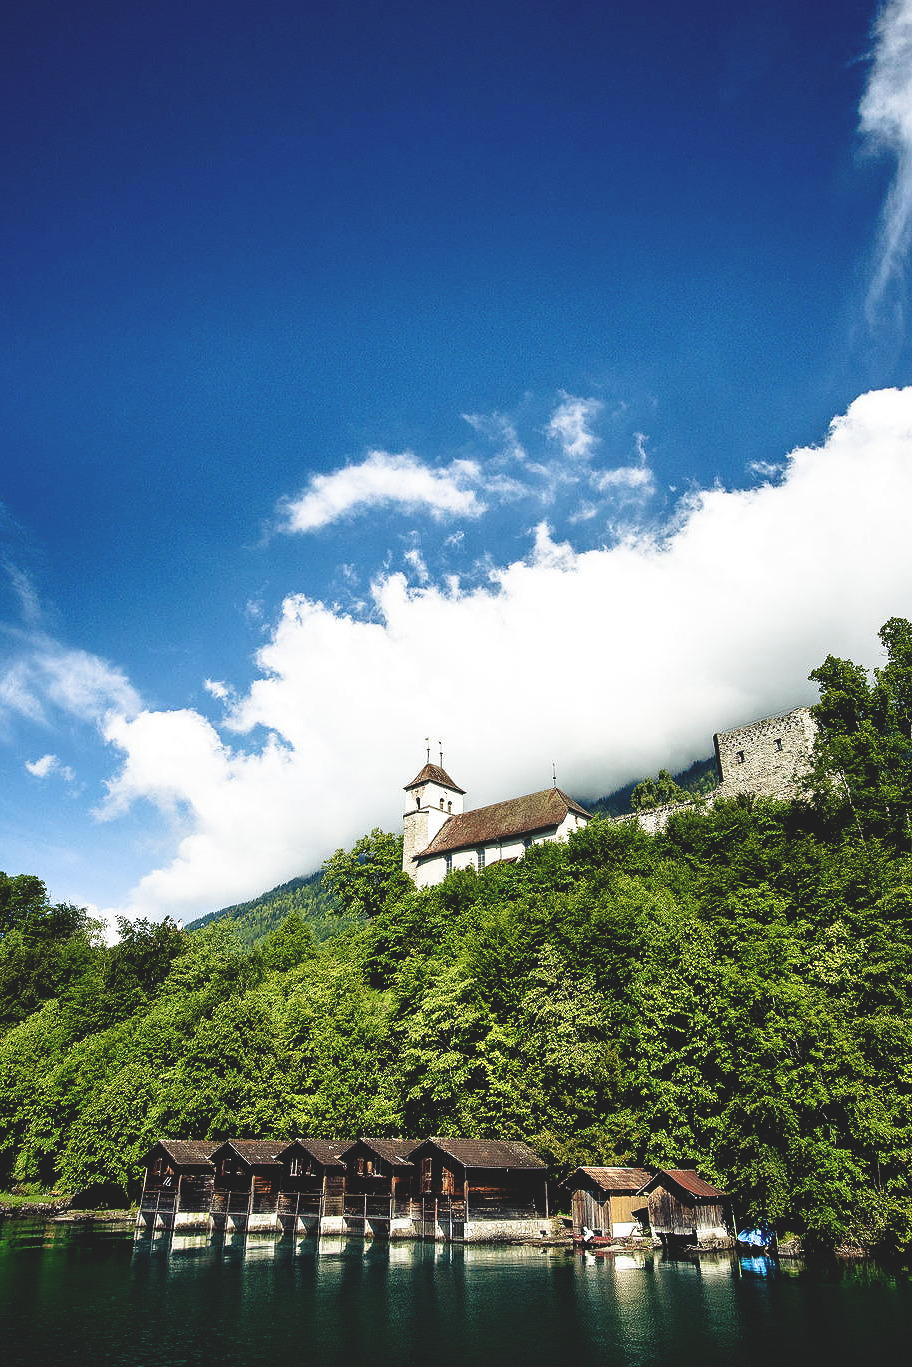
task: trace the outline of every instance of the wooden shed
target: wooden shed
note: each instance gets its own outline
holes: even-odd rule
[[[283,1192],[318,1192],[324,1194],[341,1194],[344,1189],[345,1165],[340,1155],[350,1146],[350,1140],[296,1138],[278,1151],[275,1158],[282,1166],[281,1188]]]
[[[144,1159],[145,1173],[139,1213],[208,1212],[213,1192],[214,1166],[210,1158],[212,1142],[162,1139],[155,1143]]]
[[[411,1156],[420,1141],[410,1139],[387,1139],[361,1138],[346,1147],[341,1155],[345,1168],[345,1196],[354,1195],[390,1199],[396,1208],[411,1199],[414,1189],[415,1169]]]
[[[420,1197],[448,1198],[465,1204],[465,1220],[484,1218],[486,1213],[492,1216],[511,1218],[548,1217],[547,1167],[526,1144],[516,1141],[461,1139],[435,1136],[420,1144],[412,1155],[417,1171]]]
[[[660,1170],[643,1185],[639,1194],[645,1198],[652,1232],[668,1247],[685,1244],[716,1246],[733,1242],[734,1228],[731,1197],[700,1177],[694,1169]]]
[[[638,1193],[651,1178],[648,1170],[630,1167],[583,1166],[577,1169],[564,1185],[570,1191],[574,1238],[584,1238],[586,1230],[596,1239],[611,1239],[631,1236],[641,1228],[648,1228],[649,1219],[644,1197]]]
[[[286,1146],[282,1140],[227,1140],[209,1154],[215,1170],[212,1209],[213,1215],[240,1216],[262,1215],[276,1210],[283,1168],[275,1155]]]

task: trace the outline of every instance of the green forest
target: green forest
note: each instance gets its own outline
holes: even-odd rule
[[[38,877],[0,875],[0,1187],[37,1183],[47,1189],[137,1194],[140,1161],[156,1137],[262,1137],[444,1134],[525,1139],[563,1176],[583,1162],[695,1167],[733,1195],[739,1218],[765,1217],[822,1249],[848,1243],[887,1252],[912,1252],[912,625],[895,617],[880,631],[884,663],[873,672],[831,655],[811,676],[819,687],[816,761],[802,801],[696,802],[652,837],[635,824],[598,817],[564,844],[533,845],[522,862],[451,874],[439,887],[419,892],[400,871],[401,840],[377,830],[328,860],[321,880],[286,885],[284,905],[249,904],[185,932],[173,923],[123,923],[121,941],[107,948],[82,909],[50,904]]]

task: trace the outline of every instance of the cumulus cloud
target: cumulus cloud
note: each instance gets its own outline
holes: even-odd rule
[[[878,309],[891,282],[902,276],[912,239],[912,0],[887,0],[879,12],[874,27],[875,42],[869,79],[859,107],[860,129],[875,149],[891,154],[895,159],[895,173],[883,211],[877,254],[868,296],[869,317]]]
[[[283,504],[280,529],[292,533],[312,532],[353,514],[382,506],[396,506],[407,512],[425,511],[437,519],[455,516],[478,517],[485,509],[474,488],[481,471],[473,461],[454,461],[446,468],[435,468],[424,463],[411,452],[393,453],[375,449],[360,464],[351,464],[333,473],[314,475],[301,495]]]
[[[203,681],[203,688],[213,697],[220,701],[226,701],[231,695],[231,691],[227,685],[221,681],[208,678]]]
[[[591,430],[591,425],[605,407],[599,399],[578,397],[563,392],[561,402],[552,414],[546,428],[547,436],[558,442],[565,457],[573,461],[584,461],[590,459],[599,443],[599,437]]]
[[[175,823],[175,856],[141,880],[128,901],[133,914],[190,916],[254,894],[319,864],[326,854],[376,825],[400,828],[402,788],[423,761],[423,736],[444,737],[446,765],[476,805],[549,785],[553,757],[565,788],[583,798],[666,766],[674,770],[711,751],[712,732],[811,700],[807,674],[830,651],[873,663],[876,628],[892,614],[912,615],[912,559],[908,551],[908,508],[912,502],[912,388],[866,393],[833,423],[824,444],[792,451],[780,481],[744,491],[711,490],[691,495],[663,535],[632,534],[613,547],[577,552],[539,523],[528,556],[494,570],[485,582],[463,589],[455,578],[416,586],[396,572],[376,581],[369,618],[347,615],[302,595],[290,596],[258,658],[259,676],[232,708],[223,733],[192,709],[108,718],[104,732],[123,760],[109,787],[103,814],[111,818],[142,798],[170,813]]]

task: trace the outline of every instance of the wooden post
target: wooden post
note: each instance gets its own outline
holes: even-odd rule
[[[145,1168],[144,1175],[143,1184],[137,1217],[137,1228],[140,1228],[141,1219],[143,1212],[143,1207],[148,1177],[148,1167]]]
[[[547,1174],[544,1179],[544,1208],[545,1219],[549,1218],[548,1184]]]
[[[468,1221],[469,1217],[469,1206],[468,1204],[469,1188],[468,1169],[465,1170],[464,1191],[465,1220]]]

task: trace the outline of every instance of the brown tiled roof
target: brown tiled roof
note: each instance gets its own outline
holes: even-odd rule
[[[303,1139],[298,1137],[277,1153],[277,1158],[281,1159],[293,1149],[298,1149],[311,1156],[316,1162],[324,1167],[343,1167],[340,1157],[341,1153],[350,1146],[351,1141],[345,1140]]]
[[[686,1170],[662,1170],[657,1173],[645,1183],[641,1191],[659,1184],[663,1179],[667,1179],[691,1194],[700,1198],[728,1199],[728,1195],[704,1180],[692,1169]]]
[[[630,1167],[583,1166],[577,1169],[565,1185],[569,1187],[573,1185],[573,1179],[581,1172],[606,1191],[637,1192],[650,1181],[651,1174],[645,1169]]]
[[[210,1149],[210,1157],[214,1159],[215,1155],[227,1146],[231,1147],[242,1160],[249,1165],[262,1165],[276,1162],[276,1154],[286,1147],[286,1142],[281,1140],[252,1140],[232,1139],[225,1141],[214,1149]]]
[[[407,791],[428,781],[435,782],[463,795],[466,791],[456,785],[444,769],[439,766],[427,763],[410,783],[404,786]]]
[[[212,1150],[212,1141],[194,1141],[174,1140],[166,1138],[159,1140],[147,1157],[151,1157],[151,1153],[157,1145],[164,1149],[177,1166],[211,1166],[210,1157]]]
[[[368,1147],[382,1159],[394,1166],[410,1166],[412,1154],[419,1145],[420,1141],[409,1139],[380,1139],[363,1137],[357,1141],[348,1145],[343,1151],[343,1158],[359,1143]]]
[[[558,826],[570,811],[590,819],[592,814],[557,787],[504,801],[449,817],[440,830],[416,858],[420,859],[441,853],[537,833]]]
[[[464,1139],[433,1136],[426,1142],[434,1145],[465,1168],[504,1169],[529,1169],[544,1170],[546,1166],[525,1143],[517,1141],[485,1140]]]

